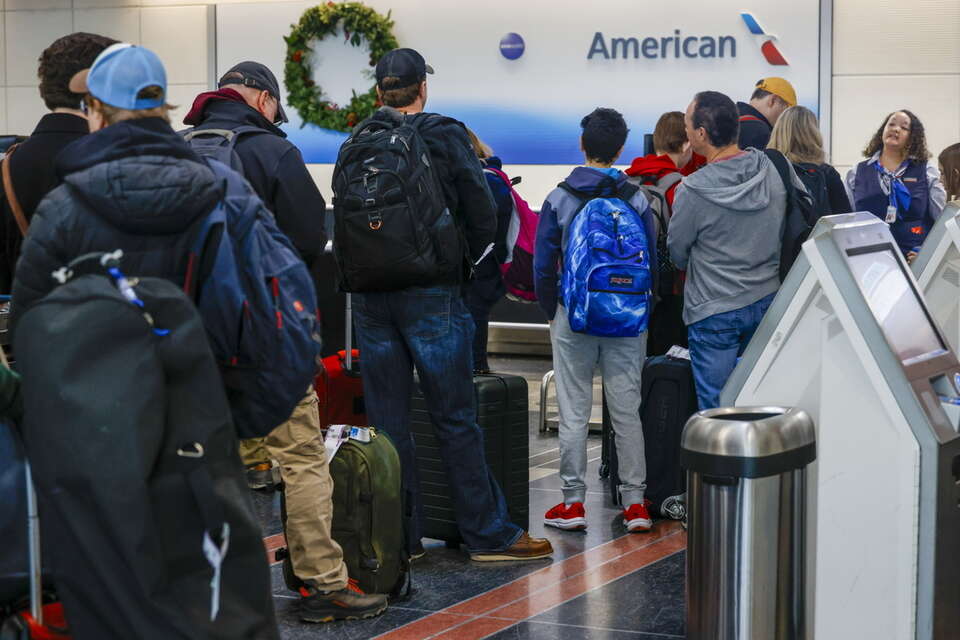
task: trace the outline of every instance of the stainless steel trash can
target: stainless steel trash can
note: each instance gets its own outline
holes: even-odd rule
[[[815,431],[811,417],[800,409],[777,407],[754,407],[746,408],[722,408],[696,413],[685,425],[681,445],[681,460],[688,473],[687,640],[804,640],[805,561],[804,557],[806,466],[816,458]]]

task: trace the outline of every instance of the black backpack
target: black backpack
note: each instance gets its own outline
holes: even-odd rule
[[[341,147],[333,175],[334,247],[342,290],[350,292],[392,291],[431,283],[447,274],[460,272],[464,255],[460,232],[448,208],[427,147],[419,131],[426,123],[442,116],[418,114],[410,117],[385,108],[359,125]]]
[[[125,279],[115,263],[101,266],[104,254],[89,254],[57,272],[65,282],[26,310],[15,337],[24,404],[23,443],[32,467],[43,523],[44,546],[75,638],[137,638],[143,640],[279,640],[261,532],[251,502],[223,384],[207,340],[204,324],[194,305],[178,286],[162,278]],[[217,582],[211,558],[224,553]]]
[[[781,242],[779,273],[780,281],[784,281],[789,271],[802,249],[802,245],[807,239],[819,217],[814,201],[810,194],[795,188],[791,176],[794,172],[790,161],[778,151],[768,149],[764,152],[771,159],[786,189],[786,209]]]
[[[814,210],[818,218],[832,213],[825,174],[822,165],[811,163],[792,163],[796,173],[812,198]]]

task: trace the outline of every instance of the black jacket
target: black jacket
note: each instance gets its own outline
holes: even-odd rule
[[[424,140],[428,147],[444,192],[447,205],[461,226],[468,244],[471,261],[477,261],[494,241],[497,227],[496,208],[479,160],[472,148],[463,123],[451,118],[423,112],[413,117],[423,120],[420,130]]]
[[[46,194],[54,188],[59,182],[55,169],[55,160],[60,151],[74,141],[89,133],[87,120],[76,115],[61,113],[50,113],[43,116],[29,138],[19,145],[10,158],[11,177],[15,194],[29,222],[37,206]],[[3,220],[0,226],[0,293],[9,293],[12,288],[13,276],[22,243],[22,236],[4,196],[3,201]]]
[[[743,149],[753,147],[761,151],[765,149],[769,141],[772,130],[772,126],[764,115],[748,103],[738,102],[737,106],[740,116],[739,148]]]
[[[24,245],[14,282],[11,315],[12,329],[25,310],[54,287],[52,272],[84,253],[124,249],[123,267],[129,274],[167,278],[176,283],[184,282],[187,257],[192,236],[191,225],[209,212],[222,197],[222,186],[208,167],[161,118],[149,118],[118,123],[76,141],[63,150],[57,161],[57,172],[63,183],[48,194],[38,207]]]
[[[262,134],[246,134],[238,138],[235,149],[243,165],[245,177],[276,218],[278,227],[289,237],[309,268],[322,253],[326,242],[324,227],[325,201],[308,171],[298,148],[287,140],[284,132],[266,120],[261,114],[245,104],[223,99],[208,99],[203,106],[198,129],[233,129],[240,126],[254,126],[263,130]]]

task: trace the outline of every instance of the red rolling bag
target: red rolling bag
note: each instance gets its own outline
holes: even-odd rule
[[[315,380],[315,387],[319,401],[321,425],[323,429],[332,424],[344,424],[362,426],[367,425],[364,403],[362,381],[360,373],[360,359],[358,350],[352,348],[352,317],[351,296],[347,293],[346,308],[346,349],[324,358],[322,370]]]

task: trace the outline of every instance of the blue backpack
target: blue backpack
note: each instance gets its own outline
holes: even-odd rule
[[[207,164],[224,184],[224,198],[199,224],[190,253],[184,290],[194,300],[203,320],[214,356],[220,364],[237,431],[241,438],[262,437],[287,420],[315,377],[320,346],[316,294],[310,274],[287,236],[279,230],[273,217],[241,176],[222,163],[208,158]]]
[[[583,201],[567,230],[561,281],[561,299],[567,311],[570,326],[573,331],[604,337],[635,337],[647,330],[652,294],[651,255],[645,226],[641,215],[629,203],[638,190],[636,185],[624,184],[614,196],[601,198],[579,191],[562,182],[560,187]]]

